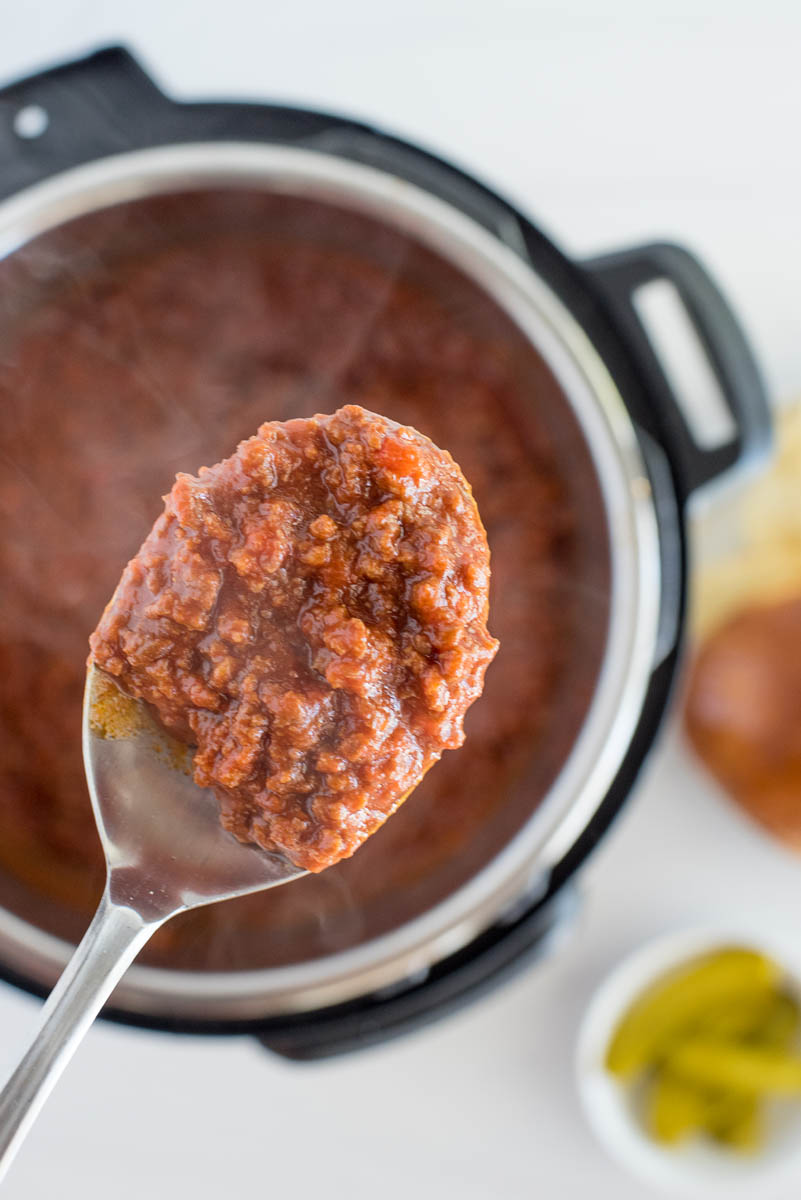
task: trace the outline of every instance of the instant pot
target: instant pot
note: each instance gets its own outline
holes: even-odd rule
[[[112,48],[30,78],[0,91],[0,251],[5,259],[44,233],[92,212],[152,196],[212,188],[241,188],[303,198],[363,215],[425,246],[469,280],[528,338],[554,376],[584,440],[598,482],[610,548],[610,610],[603,659],[579,734],[545,795],[521,829],[469,879],[414,919],[342,952],[262,971],[196,972],[135,964],[117,990],[106,1017],[174,1032],[249,1033],[287,1057],[311,1060],[397,1035],[463,1004],[542,952],[574,906],[572,880],[623,805],[658,731],[677,671],[685,617],[687,562],[685,511],[693,492],[765,451],[769,440],[768,406],[757,368],[737,321],[706,270],[685,249],[669,244],[642,245],[579,263],[569,260],[516,208],[474,178],[415,146],[343,117],[281,106],[232,103],[176,103],[165,97],[126,51]],[[658,279],[673,285],[699,338],[731,415],[733,434],[722,446],[698,445],[638,312],[638,289]],[[0,909],[0,969],[6,979],[41,995],[50,990],[72,947],[18,914]]]

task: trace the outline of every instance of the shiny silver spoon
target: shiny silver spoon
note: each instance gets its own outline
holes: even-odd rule
[[[106,887],[94,919],[42,1010],[40,1025],[32,1044],[0,1094],[0,1180],[76,1048],[122,975],[152,934],[171,917],[186,910],[283,884],[306,874],[281,857],[238,842],[220,826],[218,804],[211,792],[196,787],[186,770],[188,759],[154,723],[142,704],[122,698],[106,675],[94,667],[88,668],[83,711],[83,757],[92,804],[107,863]]]

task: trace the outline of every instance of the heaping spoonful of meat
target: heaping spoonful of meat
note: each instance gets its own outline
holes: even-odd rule
[[[469,485],[451,457],[420,434],[353,405],[327,416],[265,424],[229,458],[195,476],[179,475],[151,532],[127,568],[92,637],[84,705],[83,748],[89,791],[107,862],[107,886],[94,920],[44,1007],[37,1037],[0,1095],[0,1179],[75,1048],[132,960],[157,928],[180,911],[283,884],[349,856],[396,810],[446,748],[462,744],[464,714],[477,695],[498,645],[487,631],[490,551]]]

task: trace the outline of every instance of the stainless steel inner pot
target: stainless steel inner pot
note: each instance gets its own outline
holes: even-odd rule
[[[443,201],[389,174],[315,151],[270,145],[208,143],[179,145],[122,154],[65,172],[0,204],[0,255],[8,256],[34,238],[84,214],[143,197],[199,188],[249,188],[307,198],[370,216],[428,247],[474,282],[523,332],[560,384],[586,439],[601,489],[611,544],[611,612],[603,663],[586,720],[558,778],[526,825],[485,868],[441,903],[396,930],[351,949],[305,963],[257,971],[191,972],[134,965],[114,995],[114,1007],[132,1013],[211,1020],[245,1020],[312,1010],[399,985],[465,945],[505,914],[544,887],[551,869],[567,852],[601,803],[627,751],[640,714],[654,664],[660,604],[660,546],[651,486],[633,423],[605,365],[584,332],[554,293],[517,254],[477,223]],[[0,959],[12,970],[49,988],[66,962],[72,947],[8,912],[0,910]]]

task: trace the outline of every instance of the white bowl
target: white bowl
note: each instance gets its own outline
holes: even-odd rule
[[[677,1147],[661,1147],[648,1136],[634,1107],[631,1092],[605,1069],[605,1054],[620,1019],[645,989],[666,973],[697,956],[728,946],[742,946],[763,952],[775,960],[786,972],[786,985],[801,997],[801,940],[797,936],[777,937],[740,930],[704,928],[661,936],[627,957],[606,979],[594,995],[581,1024],[576,1051],[577,1082],[582,1103],[594,1133],[613,1158],[648,1184],[671,1195],[704,1197],[746,1195],[763,1200],[775,1195],[798,1195],[798,1182],[801,1177],[801,1100],[791,1100],[766,1108],[766,1144],[753,1155],[738,1154],[699,1138]]]

